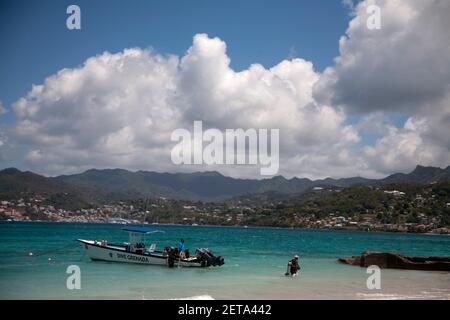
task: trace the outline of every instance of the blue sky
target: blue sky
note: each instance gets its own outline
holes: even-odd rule
[[[247,67],[252,63],[259,63],[269,68],[293,54],[313,62],[316,69],[320,71],[333,63],[333,58],[338,55],[338,39],[345,32],[349,19],[348,10],[342,5],[340,0],[302,1],[297,0],[265,1],[250,0],[244,1],[206,1],[202,0],[182,1],[106,1],[102,0],[78,1],[2,1],[0,5],[0,37],[2,43],[0,53],[0,99],[6,108],[31,89],[32,84],[40,84],[48,76],[63,68],[77,67],[88,58],[104,51],[117,52],[130,47],[151,47],[161,53],[183,54],[191,44],[193,35],[197,33],[206,33],[212,37],[216,36],[226,41],[232,68],[238,71]],[[65,23],[67,17],[66,8],[72,3],[80,5],[82,15],[82,30],[72,31],[67,30]],[[2,121],[12,121],[13,113],[2,116]]]
[[[227,52],[231,59],[231,67],[237,71],[247,68],[251,63],[259,63],[268,68],[287,58],[300,57],[312,62],[319,72],[333,63],[333,58],[338,55],[338,39],[344,33],[350,18],[347,10],[340,0],[328,1],[300,1],[296,0],[266,1],[251,0],[245,1],[216,1],[212,0],[176,1],[109,0],[81,1],[20,1],[2,1],[0,12],[0,37],[2,44],[0,55],[0,100],[4,108],[10,110],[11,105],[31,89],[32,84],[41,84],[45,78],[61,69],[79,66],[88,58],[106,51],[117,52],[129,47],[152,48],[160,53],[181,55],[191,46],[193,34],[204,33],[227,41]],[[66,7],[71,4],[77,4],[81,7],[82,30],[71,31],[66,28]],[[0,123],[14,124],[14,112],[8,112],[0,117]],[[20,161],[3,162],[0,167],[20,166]],[[21,146],[24,154],[27,146]]]
[[[168,133],[153,117],[157,105],[138,106],[169,92],[160,83],[163,78],[128,88],[131,79],[144,75],[147,80],[157,76],[158,67],[134,71],[131,64],[122,76],[113,64],[106,67],[107,73],[122,78],[111,82],[82,64],[94,56],[97,64],[106,50],[123,62],[130,60],[122,54],[125,48],[151,49],[165,57],[158,66],[165,69],[169,54],[189,59],[193,74],[179,64],[173,79],[189,79],[196,88],[206,88],[206,95],[196,97],[178,87],[173,91],[190,101],[187,105],[178,105],[178,100],[170,100],[164,110],[173,110],[184,121],[199,112],[205,121],[216,121],[229,126],[255,126],[255,119],[263,119],[268,127],[285,128],[285,140],[292,144],[282,156],[285,166],[281,175],[314,177],[362,175],[376,177],[395,172],[407,172],[417,164],[447,166],[450,150],[444,136],[448,126],[444,121],[448,106],[448,65],[445,42],[447,27],[446,1],[438,0],[434,3],[418,3],[400,0],[391,6],[388,0],[376,0],[383,13],[382,23],[391,27],[373,31],[366,27],[368,1],[362,0],[352,13],[343,0],[224,1],[220,0],[121,1],[117,0],[63,1],[6,1],[0,2],[0,102],[6,112],[0,111],[0,168],[13,166],[46,174],[79,172],[91,167],[122,167],[130,169],[171,170],[159,150],[158,142],[148,140],[146,148],[140,149],[146,131],[135,125],[150,116],[149,131],[165,137]],[[58,76],[54,77],[59,85],[46,84],[42,90],[56,90],[61,103],[40,93],[36,114],[21,114],[18,119],[10,107],[30,91],[33,84],[40,85],[48,77],[66,68],[73,69],[85,75],[92,71],[99,83],[90,84],[83,76],[79,86]],[[248,72],[253,80],[238,88],[237,95],[221,92],[226,97],[224,106],[212,99],[219,87],[207,87],[211,76],[223,86],[240,71]],[[118,128],[88,126],[90,122],[103,121],[109,114],[109,96],[124,95],[116,115],[108,120],[117,124]],[[81,30],[66,29],[67,7],[76,3],[81,9]],[[231,70],[208,65],[210,57],[201,53],[204,46],[219,64],[229,58]],[[77,111],[80,115],[75,124],[55,114],[55,110]],[[229,112],[214,120],[202,107],[212,102],[209,107]],[[75,97],[87,97],[81,106],[66,93],[67,88],[76,92]],[[22,110],[35,110],[33,98],[23,100]],[[136,140],[126,144],[123,130],[129,127]],[[248,66],[260,63],[270,82],[260,77],[261,72]],[[129,147],[133,156],[129,159],[115,152]],[[221,173],[239,176],[252,176],[249,172],[237,173],[225,170]],[[151,54],[138,59],[146,67],[151,61]],[[202,75],[196,72],[207,66],[206,84],[202,82]],[[105,147],[105,154],[96,159],[97,150]],[[132,90],[141,100],[137,101],[126,93]],[[247,113],[245,119],[239,118],[242,105]],[[274,100],[260,99],[267,92]],[[299,91],[292,92],[291,85],[298,85]],[[88,101],[103,99],[100,105]],[[105,138],[115,142],[104,146]],[[89,118],[92,111],[98,119]],[[298,106],[290,109],[291,101]],[[257,111],[258,117],[248,116]],[[93,143],[83,144],[91,138]],[[323,73],[328,66],[331,72]],[[195,37],[206,33],[207,37]],[[339,41],[343,35],[347,41]]]

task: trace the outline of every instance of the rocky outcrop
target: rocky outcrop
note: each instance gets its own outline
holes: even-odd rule
[[[450,271],[450,257],[410,257],[401,255],[397,253],[383,252],[363,252],[361,256],[354,256],[346,258],[341,258],[337,260],[343,263],[363,267],[367,267],[372,265],[376,265],[381,268],[390,268],[399,269],[416,270],[439,271]]]

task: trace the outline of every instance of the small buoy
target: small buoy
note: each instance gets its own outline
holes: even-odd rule
[[[29,256],[33,256],[33,253],[32,252],[28,252],[27,256],[28,255]]]

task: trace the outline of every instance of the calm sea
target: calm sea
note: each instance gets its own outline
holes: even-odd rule
[[[166,232],[148,236],[148,243],[158,242],[158,248],[177,245],[180,237],[185,239],[187,248],[192,252],[198,247],[206,247],[225,258],[225,266],[205,269],[174,268],[90,261],[75,238],[105,240],[118,243],[127,241],[127,235],[118,225],[102,224],[35,223],[0,222],[0,299],[7,299],[237,299],[390,299],[407,298],[450,299],[450,273],[382,269],[381,274],[381,290],[369,290],[366,286],[367,275],[365,269],[338,263],[336,258],[359,254],[365,250],[380,251],[391,251],[413,256],[450,256],[450,236],[385,233],[374,233],[339,231],[319,231],[292,229],[184,226],[156,226]],[[68,290],[66,286],[67,275],[66,270],[69,265],[79,265],[81,272],[81,290]],[[285,277],[286,263],[295,254],[299,254],[302,269],[299,278]],[[35,254],[31,257],[27,256],[28,251]]]

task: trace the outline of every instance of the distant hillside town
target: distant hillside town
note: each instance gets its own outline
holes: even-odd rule
[[[83,190],[80,186],[52,180],[38,175],[8,169],[0,173],[0,219],[8,221],[42,221],[96,223],[214,225],[233,226],[265,226],[295,228],[358,230],[365,231],[413,232],[424,233],[450,234],[450,179],[443,179],[429,182],[413,181],[406,179],[400,182],[378,183],[356,183],[350,186],[340,186],[333,184],[310,187],[298,192],[282,192],[279,188],[253,192],[243,192],[220,201],[207,201],[183,199],[149,195],[148,197],[138,196],[131,193],[121,193],[108,197],[103,193],[101,197],[96,197]],[[20,176],[15,180],[11,178],[11,174]]]

